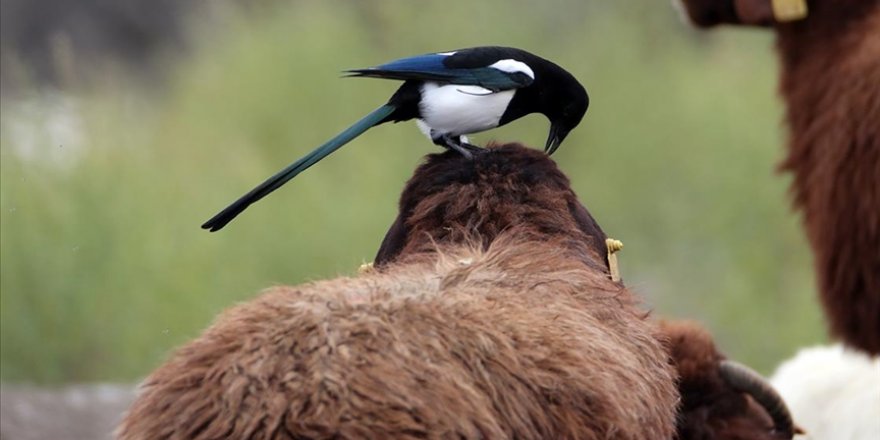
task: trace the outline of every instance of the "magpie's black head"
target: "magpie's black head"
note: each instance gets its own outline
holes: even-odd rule
[[[553,154],[568,134],[572,130],[580,123],[589,105],[589,97],[585,89],[570,73],[555,65],[551,65],[547,72],[537,73],[535,82],[538,88],[540,112],[547,116],[551,123],[551,129],[545,147],[546,154]]]
[[[450,64],[453,60],[456,68],[471,68],[486,66],[493,67],[506,73],[506,79],[518,85],[506,84],[508,89],[517,88],[516,92],[499,121],[500,126],[532,113],[543,113],[551,122],[551,130],[544,150],[550,155],[554,152],[572,129],[579,124],[589,105],[589,98],[586,91],[573,75],[558,65],[546,59],[520,49],[505,47],[491,46],[457,51],[444,64]]]

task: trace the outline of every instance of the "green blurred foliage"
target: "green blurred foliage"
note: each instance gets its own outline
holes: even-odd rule
[[[576,75],[589,89],[593,103],[583,122],[554,156],[586,205],[610,235],[626,243],[620,260],[626,283],[642,295],[655,316],[695,319],[710,327],[725,352],[766,372],[798,346],[823,341],[826,333],[815,297],[810,255],[786,191],[789,179],[773,172],[784,151],[771,35],[738,29],[703,34],[684,27],[666,2],[494,1],[475,2],[349,1],[335,0],[251,5],[246,13],[231,9],[193,25],[199,44],[168,65],[166,86],[151,89],[137,88],[120,75],[107,74],[100,88],[75,92],[84,141],[75,155],[49,140],[35,123],[36,154],[22,154],[4,102],[2,137],[0,319],[0,370],[4,381],[58,382],[136,379],[151,371],[174,347],[198,334],[218,312],[276,283],[295,284],[354,272],[360,263],[371,259],[393,217],[400,189],[424,154],[437,151],[411,123],[375,128],[255,206],[219,233],[209,234],[197,226],[230,201],[377,106],[397,88],[394,82],[339,78],[342,69],[372,65],[401,56],[487,44],[518,46],[556,61]],[[475,137],[478,144],[496,138],[541,146],[548,127],[543,117],[535,116]]]

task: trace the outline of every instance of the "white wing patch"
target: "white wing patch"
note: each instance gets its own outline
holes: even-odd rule
[[[437,55],[448,56],[449,56],[453,55],[457,53],[457,51],[452,51],[450,52],[445,52],[437,53]]]
[[[490,67],[508,73],[523,73],[525,74],[534,80],[535,78],[534,73],[530,67],[524,63],[513,59],[502,59],[489,66]]]

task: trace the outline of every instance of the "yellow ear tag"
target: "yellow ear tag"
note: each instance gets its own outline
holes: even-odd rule
[[[808,14],[808,8],[805,0],[772,0],[772,6],[774,17],[779,22],[787,22],[799,20],[805,18]]]
[[[617,282],[621,280],[620,272],[616,253],[623,248],[623,242],[611,238],[607,238],[605,242],[607,250],[607,256],[609,265],[609,269],[612,281]]]

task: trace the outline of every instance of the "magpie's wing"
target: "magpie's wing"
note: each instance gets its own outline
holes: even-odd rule
[[[452,54],[445,54],[427,54],[397,60],[371,68],[347,70],[348,76],[355,77],[368,77],[401,80],[435,81],[454,84],[479,86],[494,91],[499,91],[526,87],[534,81],[530,76],[520,72],[509,72],[486,66],[466,67],[451,67],[446,62]]]

